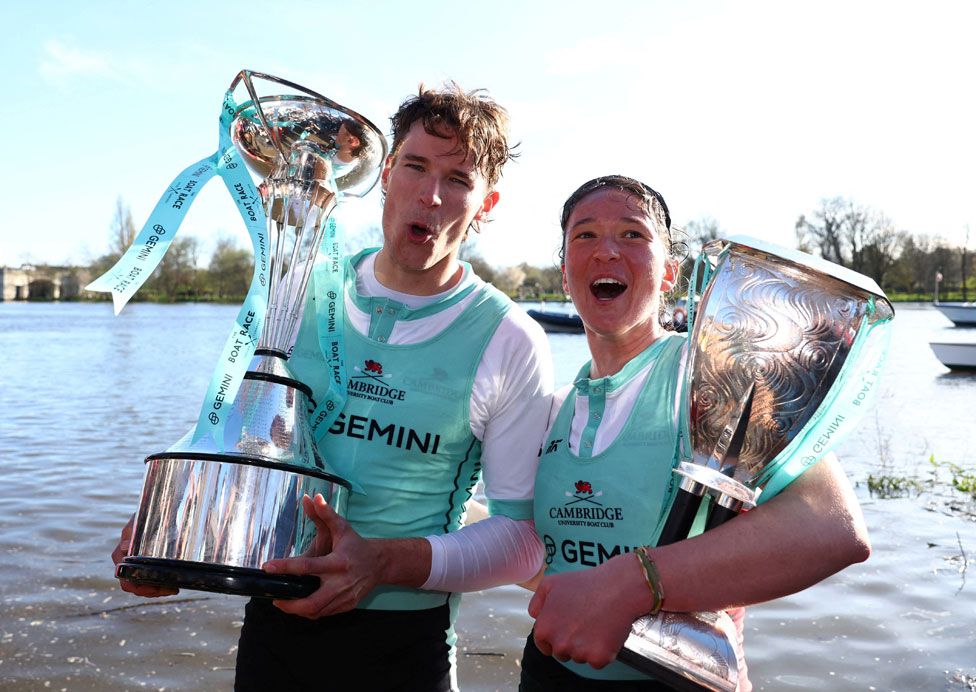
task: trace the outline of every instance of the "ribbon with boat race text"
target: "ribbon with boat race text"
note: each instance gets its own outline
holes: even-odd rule
[[[345,363],[344,328],[344,299],[346,262],[343,253],[343,236],[341,227],[332,215],[328,221],[320,247],[320,260],[313,269],[314,294],[319,347],[326,364],[328,387],[324,392],[316,392],[317,405],[310,418],[311,429],[317,442],[321,439],[342,410],[347,397],[347,381]]]
[[[149,218],[130,247],[111,269],[88,285],[87,290],[112,293],[115,315],[119,313],[161,262],[199,191],[215,175],[219,175],[236,203],[251,240],[254,253],[255,267],[247,295],[224,347],[207,391],[194,434],[194,442],[208,434],[220,450],[224,449],[223,434],[225,419],[221,409],[234,400],[253,355],[263,326],[266,309],[269,261],[266,217],[259,192],[231,140],[230,127],[238,108],[229,89],[225,94],[219,121],[219,144],[215,153],[189,166],[175,178],[154,208]]]

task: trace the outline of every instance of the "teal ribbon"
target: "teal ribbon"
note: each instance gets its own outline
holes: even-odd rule
[[[686,301],[687,303],[686,310],[687,314],[686,321],[688,335],[692,333],[695,319],[698,300],[708,286],[713,273],[713,268],[703,248],[696,257],[690,277]]]
[[[343,409],[347,396],[347,379],[345,363],[344,328],[344,295],[347,266],[343,253],[343,236],[341,227],[332,215],[328,221],[319,250],[320,260],[313,269],[313,278],[319,348],[325,361],[329,384],[325,391],[315,391],[319,399],[310,419],[313,434],[317,442],[321,439]]]
[[[199,191],[215,175],[219,175],[233,198],[249,233],[254,253],[255,267],[248,293],[226,342],[203,403],[194,435],[194,443],[208,434],[219,449],[223,449],[224,408],[234,399],[253,355],[263,326],[266,310],[269,261],[266,217],[260,195],[230,138],[230,126],[238,108],[230,89],[224,95],[219,124],[219,144],[216,152],[190,166],[178,175],[157,203],[144,226],[131,246],[113,267],[85,288],[94,291],[111,292],[116,316],[148,278],[163,258]]]
[[[687,333],[689,338],[688,349],[693,348],[693,329],[697,317],[696,310],[698,302],[711,280],[713,273],[713,267],[703,248],[697,255],[690,275],[686,300],[686,317]],[[677,447],[683,458],[691,457],[690,442],[690,396],[692,376],[690,369],[686,367],[681,387],[678,434]]]

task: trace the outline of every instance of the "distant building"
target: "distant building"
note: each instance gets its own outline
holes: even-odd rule
[[[0,301],[35,300],[74,300],[81,296],[82,287],[89,282],[89,269],[80,267],[23,265],[19,268],[0,267]]]

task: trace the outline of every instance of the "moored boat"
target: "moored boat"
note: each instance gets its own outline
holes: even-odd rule
[[[949,303],[935,303],[935,307],[945,316],[957,326],[976,326],[976,303],[970,302],[953,302]]]
[[[976,342],[972,343],[952,342],[930,342],[930,346],[933,351],[942,364],[951,369],[963,369],[976,370]]]
[[[538,322],[546,332],[555,333],[583,333],[583,324],[579,315],[557,312],[529,309],[526,313]]]

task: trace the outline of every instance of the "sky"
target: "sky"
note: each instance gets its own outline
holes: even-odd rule
[[[115,202],[121,196],[139,228],[176,173],[215,150],[222,93],[242,67],[295,81],[363,114],[388,134],[390,114],[419,86],[454,79],[466,89],[486,88],[510,113],[521,157],[508,165],[498,189],[502,198],[476,244],[481,256],[496,266],[552,264],[559,242],[558,214],[564,199],[581,183],[600,174],[621,173],[641,179],[665,195],[677,225],[711,217],[726,235],[742,234],[793,247],[797,217],[815,210],[822,199],[841,196],[886,214],[899,229],[964,244],[967,223],[973,228],[968,247],[976,246],[976,2],[928,2],[636,1],[350,2],[92,2],[3,3],[0,15],[5,37],[0,48],[0,124],[5,132],[0,157],[0,265],[85,263],[107,252]],[[250,243],[223,184],[214,178],[200,194],[179,232],[199,238],[204,261],[219,237]],[[380,199],[378,191],[345,205],[343,216],[351,232],[378,223]]]

